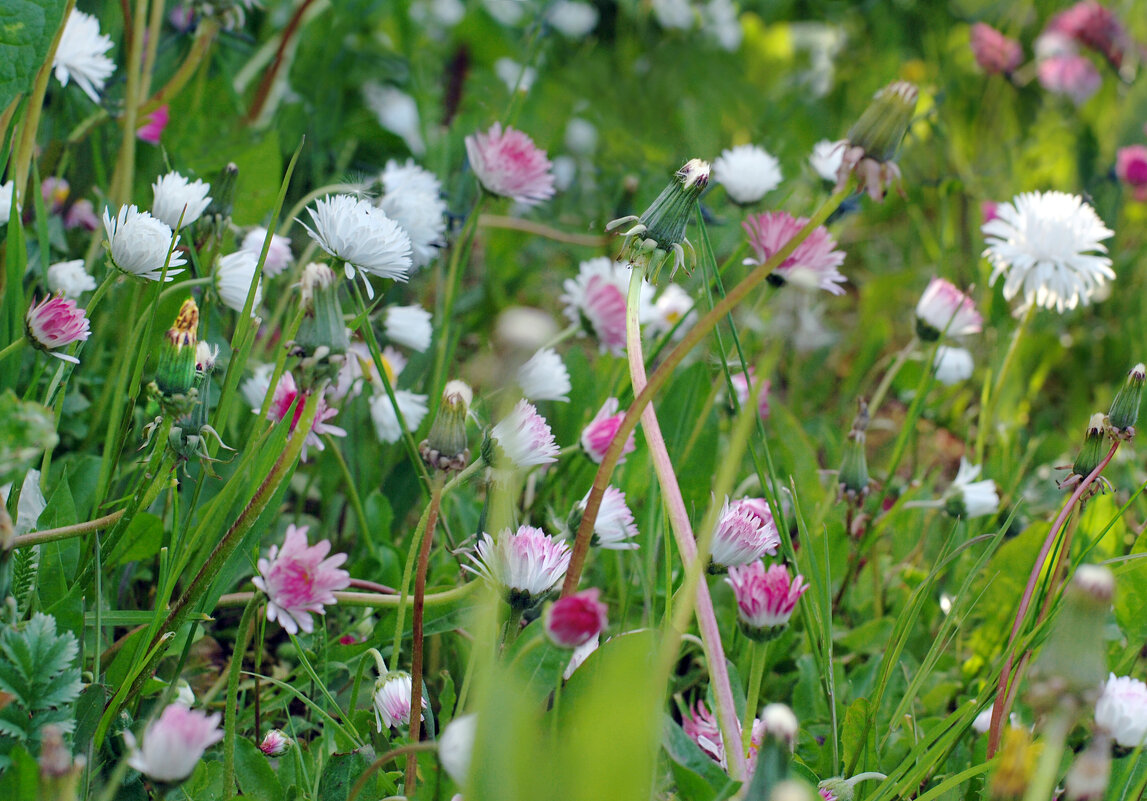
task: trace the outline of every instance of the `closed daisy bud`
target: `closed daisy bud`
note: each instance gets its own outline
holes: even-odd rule
[[[545,631],[551,642],[560,647],[567,648],[577,648],[600,634],[608,622],[606,605],[599,601],[600,589],[591,588],[560,599],[546,609],[544,617]]]
[[[161,348],[155,382],[162,395],[167,398],[188,393],[195,383],[196,362],[198,338],[199,310],[193,298],[188,298],[183,303],[172,327],[166,332],[164,344]]]
[[[752,640],[765,641],[774,638],[784,630],[795,609],[796,603],[809,586],[801,576],[790,577],[788,569],[783,565],[775,564],[766,569],[762,561],[757,560],[746,565],[730,567],[726,580],[733,589],[738,606],[738,614],[742,629]]]
[[[279,729],[273,729],[268,731],[263,740],[259,743],[258,747],[260,751],[269,757],[277,757],[282,755],[292,748],[295,744],[292,738],[291,738]]]
[[[913,85],[902,80],[888,85],[877,92],[872,101],[846,135],[847,143],[837,175],[836,191],[843,189],[850,175],[855,173],[859,181],[858,190],[867,192],[873,200],[882,201],[885,189],[901,177],[894,159],[913,116],[918,98],[918,89]]]
[[[1117,394],[1108,413],[1108,423],[1117,437],[1127,440],[1132,438],[1135,433],[1134,425],[1137,421],[1142,398],[1144,382],[1147,377],[1147,367],[1142,363],[1138,363],[1128,374],[1126,381]]]
[[[411,712],[411,700],[413,685],[411,675],[404,673],[392,672],[378,678],[374,686],[373,700],[377,729],[380,733],[385,728],[395,728],[409,724]],[[427,699],[423,694],[421,701],[422,709],[429,708]],[[420,719],[424,719],[424,714],[420,714]]]
[[[457,379],[446,383],[440,405],[428,436],[420,445],[420,453],[427,466],[436,469],[446,471],[463,469],[469,461],[470,454],[466,427],[470,406],[473,401],[473,392],[467,384]]]
[[[47,297],[38,304],[32,305],[26,313],[25,322],[27,336],[32,345],[64,361],[78,364],[79,360],[75,357],[55,351],[74,342],[87,340],[90,335],[90,325],[83,309],[79,308],[73,300],[65,299],[61,296]]]
[[[1072,490],[1097,467],[1105,456],[1105,438],[1106,420],[1103,414],[1097,412],[1091,416],[1086,430],[1085,441],[1072,467],[1072,471],[1065,480],[1059,483],[1059,489]]]
[[[865,400],[860,400],[858,414],[854,421],[845,444],[842,463],[838,474],[840,495],[851,504],[858,504],[868,493],[870,480],[867,468],[865,448],[866,432],[869,419]]]
[[[971,299],[953,284],[941,278],[933,278],[921,297],[916,309],[917,327],[917,335],[925,342],[935,342],[944,334],[955,337],[979,333],[982,327],[982,318]]]

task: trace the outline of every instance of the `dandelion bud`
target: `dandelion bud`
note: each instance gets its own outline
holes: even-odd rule
[[[1135,431],[1134,426],[1137,420],[1142,397],[1144,382],[1147,377],[1147,367],[1142,363],[1138,363],[1128,374],[1126,381],[1117,394],[1108,413],[1108,423],[1115,436],[1121,439],[1130,440],[1134,435]]]
[[[291,749],[295,744],[293,740],[283,732],[277,729],[273,729],[268,731],[263,739],[258,746],[259,750],[269,757],[277,757],[282,755]]]
[[[430,468],[444,471],[461,470],[467,465],[470,456],[466,424],[473,398],[473,392],[467,384],[458,380],[452,380],[445,386],[441,402],[427,439],[420,444],[419,450],[424,461]]]
[[[876,93],[873,100],[847,134],[847,143],[841,165],[838,170],[836,191],[842,190],[853,172],[858,176],[860,190],[867,190],[870,196],[879,203],[883,198],[884,188],[900,178],[899,169],[893,161],[911,121],[918,100],[918,89],[913,85],[902,80],[888,85]]]
[[[1072,467],[1072,474],[1059,485],[1061,489],[1073,489],[1099,465],[1105,454],[1105,416],[1101,413],[1096,413],[1091,416],[1088,425],[1084,444]]]
[[[310,263],[304,267],[301,283],[301,300],[304,316],[295,338],[295,352],[306,357],[315,357],[323,347],[326,355],[344,355],[350,345],[338,295],[339,282],[335,273],[326,264]]]
[[[862,399],[858,401],[859,410],[848,436],[838,477],[840,495],[851,504],[858,504],[867,494],[870,480],[867,468],[865,448],[866,430],[869,421],[867,403]]]
[[[1109,569],[1095,565],[1083,565],[1077,571],[1064,591],[1062,609],[1054,621],[1047,640],[1032,667],[1029,700],[1040,712],[1065,704],[1076,711],[1093,706],[1097,701],[1107,675],[1104,632],[1114,593],[1114,577]]]
[[[187,394],[195,384],[198,339],[199,309],[194,299],[188,298],[183,303],[172,327],[166,333],[166,341],[161,349],[155,382],[161,394],[166,398]]]
[[[1095,735],[1090,744],[1076,759],[1065,778],[1065,801],[1093,801],[1104,797],[1110,776],[1111,768],[1111,738],[1101,732]]]

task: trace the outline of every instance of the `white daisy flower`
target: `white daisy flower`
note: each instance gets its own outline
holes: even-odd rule
[[[418,305],[391,306],[386,309],[384,328],[387,339],[419,352],[425,352],[431,343],[433,331],[431,313]]]
[[[258,255],[246,250],[240,250],[219,259],[214,275],[214,284],[217,292],[224,305],[237,312],[243,311],[247,296],[258,265]],[[251,311],[252,317],[262,300],[262,280],[256,287]]]
[[[702,29],[705,34],[717,42],[722,49],[732,52],[737,50],[743,39],[743,31],[738,14],[738,10],[731,0],[710,0],[707,4],[701,8]]]
[[[208,194],[211,185],[198,179],[193,183],[177,172],[172,172],[158,178],[152,185],[153,195],[152,215],[173,229],[177,226],[188,227],[198,219],[211,203],[212,198]]]
[[[827,140],[821,140],[816,143],[808,160],[811,167],[823,180],[835,183],[848,144],[846,140],[831,141]]]
[[[957,475],[945,495],[946,510],[954,516],[972,518],[995,514],[999,507],[999,498],[995,482],[990,479],[977,481],[982,471],[982,466],[972,465],[962,457]]]
[[[395,87],[368,83],[363,88],[363,94],[366,105],[375,115],[381,127],[401,138],[412,153],[419,156],[425,153],[426,147],[421,134],[420,116],[416,101],[409,95]]]
[[[767,193],[778,186],[783,178],[778,160],[762,148],[752,144],[746,144],[725,150],[712,164],[712,179],[724,186],[729,197],[737,204],[746,205],[757,202]]]
[[[164,281],[169,282],[183,269],[172,269],[187,263],[178,251],[179,235],[174,235],[170,227],[147,212],[142,212],[134,205],[126,205],[121,207],[116,218],[111,217],[108,209],[104,210],[103,221],[112,261],[117,268],[128,274],[154,281],[159,281],[170,249],[172,253]]]
[[[598,133],[596,127],[589,121],[579,118],[571,118],[567,125],[564,138],[565,145],[572,153],[582,156],[589,156],[593,154],[597,147]]]
[[[993,285],[999,277],[1004,276],[1004,297],[1010,300],[1022,291],[1025,303],[1062,312],[1074,308],[1080,303],[1087,304],[1095,291],[1115,275],[1109,258],[1095,254],[1108,252],[1101,241],[1113,235],[1093,209],[1078,196],[1061,192],[1031,192],[1018,194],[1012,202],[998,204],[995,218],[981,226],[988,245],[983,254],[995,267],[989,281]]]
[[[77,299],[85,292],[94,290],[97,285],[93,276],[86,272],[83,259],[53,263],[48,269],[47,278],[49,289],[54,293],[62,293],[65,298]]]
[[[268,278],[273,278],[285,271],[293,261],[293,254],[290,247],[292,239],[278,234],[273,234],[263,269],[263,275]],[[241,249],[253,253],[257,257],[261,255],[268,229],[261,227],[256,227],[247,233],[242,242]]]
[[[599,12],[592,4],[575,0],[559,0],[548,7],[546,14],[546,19],[553,28],[568,38],[576,39],[588,35],[597,25],[599,18]]]
[[[270,388],[270,381],[275,367],[274,363],[255,365],[253,375],[244,381],[240,386],[240,391],[248,406],[255,412],[260,410]]]
[[[1130,676],[1117,677],[1111,672],[1095,708],[1095,723],[1097,728],[1111,736],[1119,746],[1131,749],[1140,747],[1147,739],[1147,684]]]
[[[652,0],[652,12],[662,28],[686,30],[692,28],[696,20],[696,13],[688,0]]]
[[[64,28],[53,61],[55,76],[65,87],[72,78],[94,103],[99,103],[99,95],[115,68],[114,62],[104,54],[114,45],[109,37],[100,33],[99,23],[95,16],[73,9]]]
[[[966,380],[972,376],[974,369],[974,362],[971,353],[964,348],[944,346],[942,345],[937,348],[933,365],[936,379],[946,386],[950,386]]]
[[[568,402],[571,385],[569,373],[562,359],[553,348],[544,348],[539,350],[517,370],[517,381],[525,397],[532,401],[549,400]]]
[[[0,225],[7,225],[12,209],[12,202],[14,190],[14,181],[9,181],[0,186]],[[19,211],[19,205],[16,210]]]
[[[673,341],[679,340],[691,329],[697,318],[697,312],[694,307],[694,298],[678,284],[670,283],[664,289],[653,305],[648,331],[651,336],[659,337],[673,330]]]
[[[387,443],[397,443],[402,435],[402,429],[390,398],[382,391],[372,397],[370,404],[371,417],[380,441]],[[428,412],[427,402],[428,396],[417,394],[405,389],[396,389],[393,394],[409,431],[416,431]]]
[[[447,210],[446,204],[441,198],[441,186],[436,176],[409,160],[404,166],[390,160],[381,177],[384,193],[377,203],[384,213],[400,225],[410,238],[412,249],[412,267],[417,269],[431,263],[445,242],[444,236],[446,227],[445,214]]]
[[[356,267],[362,275],[369,297],[373,298],[374,292],[366,274],[403,281],[407,280],[411,266],[411,240],[401,227],[368,201],[343,194],[323,198],[317,201],[314,208],[308,208],[314,229],[299,221],[312,238],[329,254],[345,262],[345,274],[348,279],[354,279]]]

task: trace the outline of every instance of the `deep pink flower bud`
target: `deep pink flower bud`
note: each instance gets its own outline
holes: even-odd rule
[[[273,729],[268,731],[263,739],[258,746],[259,750],[269,757],[278,757],[285,753],[294,745],[294,741],[282,731],[278,729]]]
[[[161,136],[168,123],[170,115],[168,105],[164,104],[147,116],[147,122],[137,130],[137,138],[155,146],[160,143]]]
[[[740,567],[731,567],[726,580],[733,589],[738,605],[739,620],[749,636],[767,638],[778,633],[788,622],[800,597],[809,587],[798,574],[793,580],[784,565],[773,565],[767,569],[760,560]]]
[[[31,306],[26,315],[26,331],[29,339],[35,347],[50,352],[76,341],[88,339],[90,335],[89,322],[83,309],[79,308],[74,301],[61,296],[47,297],[38,304]],[[78,364],[79,359],[64,354],[52,352],[52,355],[62,360]]]
[[[577,648],[590,640],[602,631],[608,622],[606,605],[599,601],[600,591],[596,588],[591,588],[558,600],[548,608],[545,614],[545,630],[551,641],[560,647],[569,648]]]
[[[615,398],[608,398],[592,420],[583,431],[580,440],[583,449],[593,462],[600,464],[604,458],[606,452],[620,428],[625,413],[618,411],[619,401]],[[619,464],[625,462],[625,455],[636,449],[633,432],[631,432],[622,452]]]
[[[1133,145],[1119,149],[1117,153],[1115,172],[1119,180],[1131,187],[1136,201],[1147,202],[1147,146],[1139,145]]]
[[[991,74],[1012,72],[1019,66],[1023,58],[1023,53],[1019,42],[1006,36],[985,23],[980,22],[971,27],[971,48],[977,64],[987,73]]]

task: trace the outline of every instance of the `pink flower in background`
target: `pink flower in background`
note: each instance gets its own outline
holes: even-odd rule
[[[767,419],[770,409],[768,399],[771,386],[771,382],[767,379],[758,383],[755,374],[755,369],[750,367],[747,374],[743,372],[734,373],[729,377],[739,404],[742,407],[749,402],[750,392],[750,383],[758,388],[756,401],[759,416],[762,420]]]
[[[207,748],[222,740],[225,733],[218,727],[222,716],[218,713],[208,715],[177,703],[167,706],[159,717],[150,723],[144,731],[142,747],[138,747],[135,738],[130,731],[124,731],[124,738],[129,750],[128,765],[154,780],[164,782],[179,782],[191,774]]]
[[[615,398],[608,398],[591,421],[583,431],[580,440],[582,448],[592,461],[600,465],[621,425],[625,413],[618,411],[619,401]],[[634,435],[632,431],[622,451],[618,464],[623,463],[627,454],[636,449]]]
[[[405,673],[391,673],[376,680],[373,698],[377,729],[380,733],[384,728],[392,728],[408,724],[410,719],[412,690],[413,686],[412,677]],[[427,698],[423,695],[421,701],[422,709],[428,708]]]
[[[837,295],[845,293],[840,285],[847,279],[836,269],[845,261],[845,252],[836,249],[836,242],[826,228],[818,226],[769,277],[770,283],[793,283],[810,288],[819,288]],[[765,262],[786,245],[809,221],[805,217],[795,218],[782,211],[749,216],[742,224],[756,257],[744,260],[746,264],[760,264]]]
[[[558,600],[546,610],[544,621],[546,634],[554,644],[564,648],[576,648],[597,637],[606,626],[608,622],[606,605],[599,601],[600,589],[590,588]]]
[[[159,145],[161,136],[169,121],[169,106],[165,103],[148,115],[146,123],[137,129],[137,138],[152,145]]]
[[[50,176],[41,182],[41,192],[45,206],[47,206],[50,213],[57,214],[63,209],[70,195],[70,184],[66,179]]]
[[[976,309],[972,299],[950,282],[941,278],[933,278],[918,302],[916,313],[918,323],[917,330],[923,340],[934,341],[943,333],[957,337],[979,333],[982,328],[982,317]]]
[[[993,220],[998,216],[997,211],[998,203],[994,201],[981,201],[980,206],[982,224],[985,224]]]
[[[627,265],[602,257],[581,262],[577,278],[564,280],[560,301],[565,305],[563,312],[572,323],[581,325],[584,330],[598,340],[600,350],[618,356],[624,355],[626,348],[626,298],[630,277]],[[644,322],[649,313],[653,290],[651,286],[642,284],[639,305],[640,320]]]
[[[295,634],[300,630],[309,633],[314,629],[310,613],[325,614],[324,605],[336,603],[333,591],[345,589],[350,583],[349,573],[339,568],[347,559],[346,554],[338,554],[327,558],[332,544],[324,539],[312,546],[308,546],[307,527],[292,525],[288,526],[282,547],[272,546],[266,558],[259,559],[257,565],[260,575],[252,580],[255,586],[268,596],[267,616],[270,621],[277,620],[288,633]]]
[[[555,462],[559,452],[550,427],[533,405],[522,398],[511,412],[490,430],[489,437],[497,446],[498,453],[493,454],[495,466],[501,466],[499,456],[503,456],[519,469]]]
[[[80,361],[75,357],[53,351],[76,341],[87,340],[90,335],[90,325],[83,309],[77,307],[75,301],[58,296],[52,296],[29,308],[26,317],[26,329],[28,337],[35,346],[62,360],[76,364]]]
[[[290,265],[293,260],[291,238],[273,234],[263,269],[264,277],[272,278],[284,272]],[[239,249],[261,255],[267,233],[267,228],[257,227],[247,233]]]
[[[277,423],[284,418],[297,398],[298,402],[294,408],[290,430],[293,432],[301,417],[307,394],[300,391],[291,373],[285,372],[281,377],[266,418]],[[337,415],[339,411],[328,406],[325,397],[320,395],[311,430],[306,437],[302,450],[302,461],[307,461],[307,448],[313,446],[321,451],[326,448],[320,436],[326,434],[345,437],[348,433],[340,427],[327,424],[326,421]]]
[[[1117,68],[1121,65],[1127,39],[1126,31],[1112,11],[1093,0],[1085,0],[1056,15],[1050,20],[1045,30],[1065,35],[1084,45],[1093,49],[1100,53]]]
[[[1090,60],[1083,56],[1074,54],[1061,54],[1052,56],[1041,61],[1038,66],[1038,75],[1041,85],[1050,92],[1067,95],[1077,106],[1087,101],[1100,87],[1102,79],[1097,69]]]
[[[717,721],[704,702],[699,700],[690,711],[682,714],[682,727],[686,735],[705,753],[715,761],[723,765],[725,757],[723,743],[719,727]]]
[[[971,31],[971,47],[977,63],[985,72],[992,74],[1013,72],[1023,60],[1023,53],[1019,42],[1006,36],[985,23],[980,22],[973,25]]]
[[[800,597],[809,587],[798,574],[793,580],[785,566],[777,564],[766,569],[762,561],[758,560],[745,565],[730,567],[726,580],[733,589],[738,606],[739,620],[749,631],[769,633],[787,624]]]
[[[770,513],[766,518],[767,506],[763,509],[758,499],[746,499],[733,502],[726,500],[713,535],[710,555],[713,564],[721,568],[751,563],[767,553],[775,554],[780,543],[779,534]]]
[[[479,132],[465,138],[466,150],[471,166],[483,187],[492,194],[508,197],[524,205],[536,205],[552,197],[555,192],[551,164],[544,151],[538,148],[526,134],[509,127],[503,132],[501,124],[496,122],[486,133]]]
[[[1147,146],[1139,145],[1132,145],[1118,150],[1117,154],[1115,171],[1119,180],[1131,187],[1136,201],[1147,202]]]

